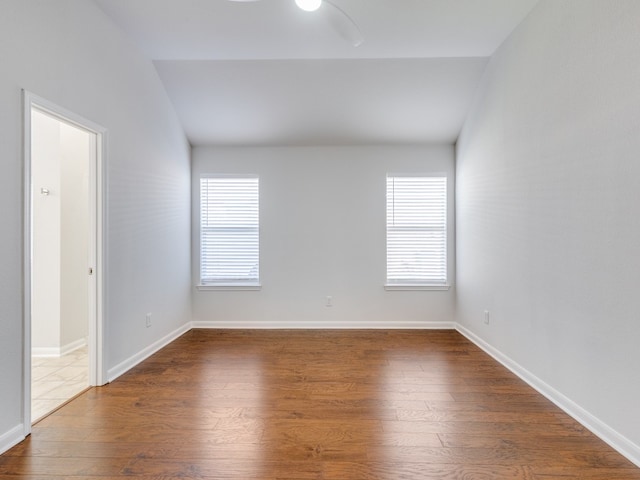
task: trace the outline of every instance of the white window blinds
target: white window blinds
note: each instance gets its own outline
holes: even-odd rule
[[[257,285],[259,281],[259,179],[255,177],[202,177],[200,181],[200,206],[201,252],[200,273],[202,285]]]
[[[387,285],[445,285],[447,281],[447,181],[446,177],[411,177],[387,176]]]

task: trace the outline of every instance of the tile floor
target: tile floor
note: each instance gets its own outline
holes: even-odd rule
[[[83,347],[61,357],[32,357],[32,419],[34,423],[85,389],[89,386],[88,375],[88,357],[87,348]]]

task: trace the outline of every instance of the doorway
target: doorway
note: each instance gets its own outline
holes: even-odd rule
[[[25,381],[24,424],[26,434],[30,433],[31,425],[91,386],[103,384],[102,363],[102,150],[104,130],[87,121],[25,91]]]

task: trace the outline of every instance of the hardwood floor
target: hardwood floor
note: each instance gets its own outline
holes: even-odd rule
[[[0,479],[109,479],[131,477],[138,479],[522,479],[640,479],[639,470],[455,331],[238,331],[192,330],[111,384],[88,391],[34,426],[32,436],[0,457]]]

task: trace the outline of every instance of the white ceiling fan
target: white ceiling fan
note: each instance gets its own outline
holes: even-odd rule
[[[359,46],[363,43],[364,39],[360,30],[355,22],[345,11],[330,0],[295,0],[296,5],[301,9],[308,12],[314,12],[318,11],[319,14],[324,15],[337,33],[348,42],[355,47]],[[254,2],[260,0],[228,0],[235,2]]]

